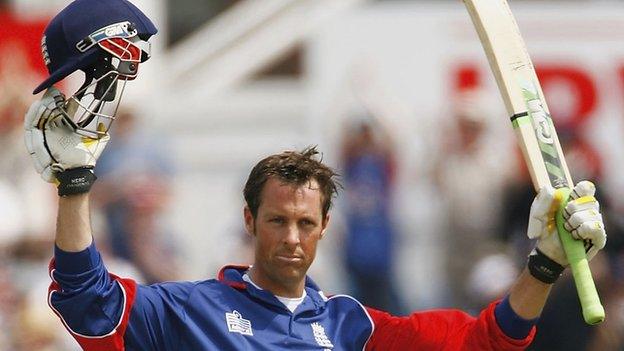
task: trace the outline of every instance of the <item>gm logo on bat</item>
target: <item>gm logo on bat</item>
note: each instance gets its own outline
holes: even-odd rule
[[[537,136],[541,143],[552,144],[554,143],[553,134],[551,126],[549,122],[550,116],[546,112],[543,107],[542,102],[538,99],[527,101],[527,103],[532,119],[534,128]]]

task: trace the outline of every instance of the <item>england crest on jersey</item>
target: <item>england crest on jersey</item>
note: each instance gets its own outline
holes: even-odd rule
[[[238,333],[244,335],[248,335],[253,336],[251,324],[249,320],[243,318],[238,311],[235,310],[231,313],[225,313],[227,325],[229,332]]]
[[[325,351],[329,351],[334,347],[333,345],[327,336],[324,327],[320,324],[316,322],[311,324],[311,325],[313,332],[314,337],[319,346],[325,347]]]

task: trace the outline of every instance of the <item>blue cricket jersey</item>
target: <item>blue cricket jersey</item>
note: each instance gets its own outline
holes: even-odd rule
[[[502,332],[496,320],[494,303],[475,318],[455,309],[415,313],[407,317],[397,317],[363,306],[353,298],[345,295],[325,296],[310,278],[306,278],[304,301],[292,312],[272,294],[244,281],[243,276],[248,267],[228,266],[221,270],[218,279],[193,282],[173,282],[144,286],[108,273],[93,243],[88,249],[78,253],[69,253],[56,249],[55,258],[50,265],[50,274],[53,281],[49,289],[49,304],[84,350],[95,351],[173,350],[177,351],[212,350],[405,350],[409,349],[472,350],[523,350],[533,339],[535,328],[523,339],[513,339]]]

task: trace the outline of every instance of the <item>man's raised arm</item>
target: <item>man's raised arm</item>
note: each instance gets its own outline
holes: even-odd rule
[[[523,319],[528,320],[536,319],[540,316],[552,287],[552,284],[548,284],[538,280],[531,275],[528,269],[525,269],[521,274],[512,287],[509,294],[509,303],[512,309],[517,315]]]
[[[108,133],[98,139],[86,137],[77,133],[63,116],[64,97],[60,91],[52,87],[46,91],[41,100],[33,103],[26,115],[24,123],[25,135],[25,143],[37,171],[45,181],[56,184],[58,188],[59,202],[56,237],[56,245],[62,250],[69,252],[78,252],[87,248],[92,243],[89,213],[89,202],[88,193],[96,178],[93,171],[97,159],[105,147],[109,139]]]
[[[556,198],[556,194],[553,188],[548,187],[540,190],[531,207],[527,236],[531,239],[537,239],[536,246],[529,256],[527,269],[523,272],[510,291],[509,300],[512,308],[521,318],[530,319],[539,317],[547,299],[551,286],[569,264],[557,232],[555,221],[555,214],[561,200]],[[571,193],[569,201],[563,213],[566,228],[576,240],[584,240],[588,262],[606,245],[606,234],[598,202],[594,196],[596,190],[594,184],[588,181],[581,181],[575,187]]]
[[[553,188],[546,188],[541,190],[531,207],[528,231],[529,238],[537,240],[536,248],[530,254],[527,267],[518,278],[507,296],[498,302],[493,302],[476,318],[457,310],[439,310],[418,312],[406,317],[395,317],[383,312],[366,308],[375,326],[373,335],[367,344],[366,350],[385,350],[423,348],[439,348],[444,344],[444,349],[455,350],[524,350],[532,340],[535,332],[535,325],[544,307],[552,286],[568,264],[554,224],[554,216],[558,205]],[[574,189],[564,212],[565,226],[577,240],[584,240],[586,247],[588,260],[592,259],[606,244],[606,235],[598,203],[594,196],[595,188],[591,182],[581,181]]]
[[[59,202],[57,222],[55,243],[58,248],[67,252],[79,252],[84,250],[91,245],[92,240],[89,211],[89,194],[85,193],[64,197],[60,197]]]
[[[56,184],[58,188],[59,200],[54,257],[50,267],[51,284],[49,288],[48,303],[67,329],[84,350],[123,350],[128,348],[146,350],[174,349],[173,339],[164,336],[172,335],[168,311],[176,311],[179,304],[185,300],[193,284],[178,284],[144,287],[138,285],[131,279],[122,278],[108,272],[92,238],[89,208],[89,191],[96,178],[93,171],[96,161],[109,139],[108,133],[99,138],[89,138],[77,133],[74,127],[63,121],[61,109],[64,104],[64,98],[58,90],[50,88],[41,99],[32,105],[25,118],[25,142],[36,169],[46,181]]]
[[[540,316],[545,305],[552,286],[567,266],[568,262],[557,232],[555,221],[555,214],[561,200],[556,198],[555,190],[549,187],[540,190],[531,207],[527,236],[531,239],[537,239],[537,244],[529,256],[527,267],[520,276],[512,287],[509,294],[495,310],[495,314],[497,322],[503,331],[508,335],[515,338],[521,338],[528,334],[530,328]],[[595,197],[595,187],[591,182],[583,181],[577,184],[570,195],[570,199],[563,214],[566,229],[570,231],[575,239],[584,241],[587,253],[587,259],[591,260],[606,243],[606,235],[602,218],[599,209],[599,205]]]

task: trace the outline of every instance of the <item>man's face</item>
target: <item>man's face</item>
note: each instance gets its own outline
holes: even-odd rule
[[[324,234],[329,220],[329,216],[323,219],[321,207],[321,195],[318,185],[314,180],[301,186],[295,186],[283,183],[278,179],[270,178],[265,184],[262,192],[260,206],[255,219],[249,209],[245,207],[245,220],[247,231],[255,237],[255,259],[252,277],[257,284],[280,296],[300,295],[306,273],[315,258],[317,244]]]

